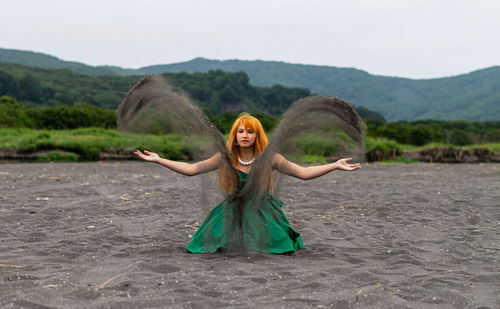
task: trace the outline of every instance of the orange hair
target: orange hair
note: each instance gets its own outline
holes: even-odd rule
[[[256,137],[254,145],[254,153],[256,157],[264,150],[268,143],[268,140],[264,130],[259,120],[247,113],[241,113],[238,117],[233,124],[229,134],[229,138],[227,143],[227,147],[230,152],[232,156],[234,166],[239,169],[241,165],[238,160],[238,156],[240,155],[240,150],[237,144],[237,139],[236,137],[238,128],[242,123],[246,129],[251,129],[256,133]],[[220,189],[224,189],[228,193],[232,192],[233,188],[231,183],[228,182],[225,176],[227,171],[222,170],[220,180]]]

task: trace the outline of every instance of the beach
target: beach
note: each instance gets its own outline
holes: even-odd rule
[[[287,177],[281,185],[278,196],[284,203],[283,209],[294,229],[301,233],[306,248],[291,256],[255,253],[189,254],[185,249],[197,227],[214,204],[206,205],[203,178],[182,176],[152,163],[132,161],[104,161],[77,163],[1,163],[0,169],[0,308],[219,308],[223,307],[288,308],[500,308],[500,163],[464,164],[363,164],[363,169],[353,172],[335,171],[320,178],[306,181]]]

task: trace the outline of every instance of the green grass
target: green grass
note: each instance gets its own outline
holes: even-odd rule
[[[309,155],[308,154],[304,155],[294,156],[291,160],[295,162],[307,164],[325,164],[327,163],[326,159],[322,156],[318,155]]]
[[[398,159],[391,160],[387,160],[379,161],[379,163],[384,165],[397,164],[409,164],[420,163],[420,161],[414,160],[407,158],[403,157],[399,157]]]
[[[474,147],[470,147],[473,148],[486,148],[497,154],[500,153],[500,143],[489,143],[487,144],[483,144],[477,145]]]
[[[432,148],[441,147],[451,147],[459,149],[465,149],[484,148],[488,149],[496,153],[500,152],[500,143],[494,143],[474,144],[462,146],[458,146],[450,144],[444,143],[430,143],[422,146],[418,146],[403,144],[398,144],[400,149],[403,150],[415,150],[415,151]]]
[[[0,129],[0,148],[14,149],[20,153],[32,153],[37,151],[50,150],[60,150],[73,153],[79,156],[83,160],[95,160],[101,151],[111,148],[115,149],[142,150],[146,149],[159,154],[164,157],[176,160],[188,160],[192,159],[192,154],[188,146],[181,136],[177,135],[144,135],[128,133],[123,133],[115,130],[95,128],[83,128],[85,129],[65,130],[43,130],[21,129]],[[51,159],[48,157],[40,160]]]
[[[0,129],[0,148],[7,149],[12,149],[19,153],[27,154],[42,151],[36,160],[43,161],[62,161],[95,160],[103,150],[110,149],[132,151],[136,149],[153,151],[165,158],[188,161],[195,159],[193,153],[205,147],[206,141],[203,137],[199,138],[193,138],[188,142],[181,136],[172,134],[164,135],[154,135],[126,133],[111,129],[93,128],[83,128],[72,130],[44,130],[22,129]],[[332,140],[323,136],[299,135],[288,140],[289,145],[283,145],[284,154],[288,154],[291,160],[299,163],[316,164],[326,163],[325,157],[335,152],[344,145],[353,143],[349,137],[338,135]],[[391,140],[366,137],[365,146],[367,158],[371,161],[385,161],[382,163],[411,163],[415,162],[400,157],[403,150],[420,150],[435,147],[456,147],[448,144],[436,143],[419,146],[403,145]],[[500,153],[500,143],[492,143],[490,144],[479,144],[457,147],[461,149],[480,148],[486,148],[496,153]]]
[[[47,155],[41,155],[37,156],[37,161],[46,162],[74,162],[79,160],[79,156],[73,153],[61,153],[56,151],[52,152],[51,152]]]
[[[326,156],[330,154],[335,152],[339,147],[336,143],[332,141],[332,140],[322,136],[306,135],[297,135],[299,136],[292,137],[284,142],[282,149],[284,153],[287,153],[301,155],[311,155]]]
[[[343,132],[335,131],[334,132],[317,134],[309,133],[303,133],[285,140],[281,148],[283,154],[289,154],[296,157],[310,158],[317,157],[327,157],[335,153],[340,150],[352,147],[355,144],[351,138]]]
[[[494,143],[474,144],[462,146],[458,146],[447,143],[429,143],[421,146],[417,146],[397,143],[396,141],[387,139],[381,138],[366,137],[365,142],[365,147],[367,151],[374,148],[389,149],[396,148],[401,151],[408,150],[413,150],[418,151],[420,150],[438,147],[451,147],[460,149],[464,149],[485,148],[490,150],[494,152],[500,152],[500,143]]]
[[[377,138],[365,137],[365,149],[366,157],[368,161],[378,161],[385,160],[394,159],[399,156],[402,152],[402,148],[400,144],[393,140],[389,140],[381,138]]]

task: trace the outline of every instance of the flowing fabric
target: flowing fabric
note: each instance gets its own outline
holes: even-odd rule
[[[223,250],[242,252],[252,251],[256,252],[293,254],[295,250],[304,249],[300,234],[291,227],[287,218],[281,209],[283,202],[267,192],[257,205],[249,203],[248,207],[244,207],[240,210],[235,202],[231,203],[225,200],[212,209],[198,229],[186,249],[192,253],[212,253]],[[239,170],[242,186],[244,186],[249,175]],[[237,215],[236,211],[243,211],[242,216]]]

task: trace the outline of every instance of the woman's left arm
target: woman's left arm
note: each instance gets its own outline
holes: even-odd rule
[[[361,168],[361,165],[359,163],[351,164],[347,163],[353,159],[351,158],[347,158],[341,159],[333,163],[323,165],[315,166],[303,167],[287,160],[283,156],[279,154],[275,154],[273,161],[273,169],[277,170],[281,173],[301,179],[306,180],[316,178],[335,170],[353,171]]]

